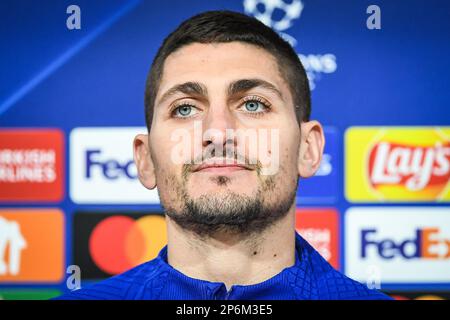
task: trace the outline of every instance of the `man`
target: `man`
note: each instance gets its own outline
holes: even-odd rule
[[[305,71],[293,49],[274,31],[257,20],[242,14],[226,11],[211,11],[193,17],[183,23],[165,39],[152,64],[146,87],[145,102],[148,135],[138,135],[134,142],[134,154],[140,181],[148,190],[157,187],[166,217],[168,236],[168,244],[155,259],[117,276],[61,297],[67,299],[386,299],[384,295],[352,280],[336,271],[295,231],[295,197],[299,179],[313,176],[321,162],[325,140],[320,122],[310,120],[310,92]]]

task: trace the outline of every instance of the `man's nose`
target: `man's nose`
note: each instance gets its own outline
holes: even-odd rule
[[[221,106],[217,105],[211,107],[208,112],[208,115],[204,118],[203,129],[203,146],[206,146],[212,143],[217,146],[224,146],[230,143],[230,133],[234,133],[229,131],[227,137],[227,130],[232,130],[233,132],[236,128],[236,122],[231,110],[226,106]],[[234,139],[232,134],[231,139],[234,145]]]

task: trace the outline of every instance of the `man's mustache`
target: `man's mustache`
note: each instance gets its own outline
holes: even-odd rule
[[[205,157],[205,152],[197,157],[191,160],[189,163],[183,164],[183,176],[188,176],[186,175],[194,171],[198,167],[206,163],[211,164],[211,163],[226,164],[231,164],[236,163],[244,166],[250,170],[255,170],[259,177],[262,166],[261,162],[258,160],[251,159],[230,149],[224,149],[223,155],[217,155],[213,152]]]

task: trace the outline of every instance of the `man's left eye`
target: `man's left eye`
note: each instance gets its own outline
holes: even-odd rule
[[[172,116],[176,118],[188,118],[197,114],[199,110],[194,106],[189,104],[182,104],[174,109],[172,112]]]
[[[249,100],[251,101],[246,101],[244,104],[245,110],[251,112],[262,112],[266,110],[267,108],[267,106],[263,103],[259,101],[253,100]]]

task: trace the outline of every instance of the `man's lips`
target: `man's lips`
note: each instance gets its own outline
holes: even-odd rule
[[[253,170],[250,166],[234,162],[232,163],[204,163],[194,167],[193,172],[197,172],[201,171],[202,172],[223,173],[227,173],[242,170]]]

